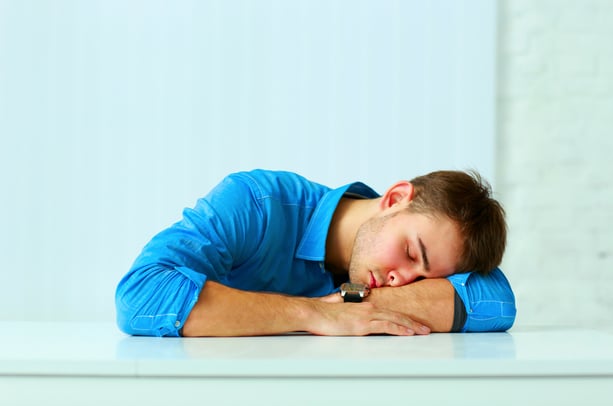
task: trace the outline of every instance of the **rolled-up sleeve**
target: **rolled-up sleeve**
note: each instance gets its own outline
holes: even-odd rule
[[[461,298],[466,309],[467,319],[461,332],[484,332],[505,331],[511,328],[516,318],[516,311],[515,298],[509,282],[501,270],[497,268],[487,275],[483,275],[476,273],[466,273],[453,275],[448,278]]]
[[[258,222],[250,220],[256,217],[257,207],[252,207],[254,199],[249,199],[249,190],[243,183],[227,178],[204,198],[198,200],[195,208],[185,209],[181,220],[158,234],[145,246],[127,274],[119,282],[115,297],[118,327],[127,334],[154,336],[178,336],[204,285],[207,280],[221,281],[225,279],[234,262],[248,256],[258,247],[258,228],[252,225]]]
[[[119,285],[116,294],[117,321],[119,328],[127,334],[136,335],[159,336],[177,336],[191,310],[197,301],[199,293],[206,279],[205,275],[186,268],[178,267],[170,269],[159,266],[155,266],[147,268],[139,269],[125,276]]]

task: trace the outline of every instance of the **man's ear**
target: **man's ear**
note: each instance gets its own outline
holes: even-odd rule
[[[389,188],[382,196],[380,201],[381,209],[386,209],[395,205],[403,203],[408,203],[413,199],[415,190],[413,185],[408,181],[399,181]]]

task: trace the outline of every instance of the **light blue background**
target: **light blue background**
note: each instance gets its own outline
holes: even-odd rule
[[[114,318],[113,299],[115,285],[145,242],[156,232],[177,219],[183,207],[189,206],[229,172],[257,167],[293,170],[332,187],[361,179],[381,191],[397,180],[442,168],[476,168],[493,182],[495,103],[495,1],[246,1],[67,1],[0,0],[0,141],[2,282],[0,286],[0,319],[99,320]]]

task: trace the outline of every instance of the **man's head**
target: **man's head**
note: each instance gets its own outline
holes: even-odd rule
[[[476,172],[446,171],[437,171],[412,179],[410,182],[415,189],[411,203],[408,207],[409,211],[437,216],[441,215],[450,219],[458,226],[463,242],[463,246],[456,272],[464,272],[475,271],[486,274],[500,264],[505,250],[507,229],[504,210],[498,201],[493,199],[490,185]]]
[[[389,188],[379,200],[377,213],[360,225],[355,238],[349,265],[349,275],[352,281],[368,284],[372,287],[387,286],[399,286],[424,278],[438,278],[461,272],[475,271],[485,273],[489,272],[501,262],[506,242],[506,224],[504,218],[504,211],[498,202],[492,199],[490,187],[478,174],[455,171],[438,171],[407,181],[401,181]]]

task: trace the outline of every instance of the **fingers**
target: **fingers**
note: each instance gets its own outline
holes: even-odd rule
[[[314,334],[323,335],[350,336],[361,336],[373,334],[384,334],[408,336],[430,334],[430,329],[426,326],[413,320],[405,314],[385,309],[378,308],[369,302],[357,303],[349,303],[335,302],[334,296],[328,296],[323,298],[307,299],[314,310],[314,316],[308,318],[309,324],[306,330]]]
[[[411,336],[415,335],[415,331],[411,328],[386,321],[372,321],[372,327],[376,332],[372,332],[369,334],[385,334],[401,336]]]
[[[355,304],[344,304],[349,312],[356,312],[350,317],[355,317],[356,324],[355,326],[360,331],[360,335],[374,334],[409,335],[425,335],[430,333],[430,329],[426,326],[413,320],[406,315],[401,313],[376,308],[371,303],[357,303]]]
[[[414,325],[411,327],[407,327],[406,325],[393,323],[388,321],[377,321],[372,321],[372,326],[375,331],[370,334],[386,334],[402,336],[425,335],[429,334],[430,330],[426,326],[420,325]]]
[[[389,311],[379,311],[371,321],[371,327],[374,331],[370,333],[375,334],[379,333],[397,335],[425,335],[430,334],[430,328],[407,317],[406,315]]]

